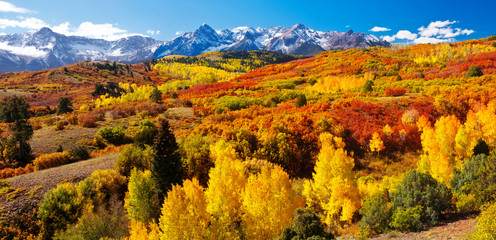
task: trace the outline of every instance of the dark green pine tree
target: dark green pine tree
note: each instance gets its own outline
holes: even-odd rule
[[[319,216],[311,210],[296,209],[294,218],[292,226],[289,226],[284,229],[283,233],[279,236],[279,240],[307,239],[318,240],[322,240],[335,239],[333,235],[325,231],[321,223]]]
[[[28,108],[29,110],[29,105],[25,99],[21,97],[14,96],[5,100],[4,102],[0,103],[0,121],[9,124],[9,128],[12,133],[11,137],[7,140],[5,140],[1,143],[7,146],[11,149],[6,154],[8,159],[14,160],[23,165],[27,164],[33,157],[31,153],[31,148],[27,141],[33,136],[33,127],[28,123],[29,115]]]
[[[480,154],[485,154],[485,155],[489,156],[490,150],[488,145],[487,145],[485,141],[480,138],[479,138],[476,145],[473,150],[473,156],[476,156]]]
[[[373,81],[369,80],[367,80],[362,88],[362,92],[365,93],[373,91],[373,87],[374,85]]]
[[[477,65],[472,65],[469,69],[466,74],[466,78],[472,77],[476,77],[483,76],[483,72],[481,71],[480,67],[476,66]]]
[[[162,92],[155,87],[150,94],[149,99],[152,102],[161,104],[162,102]]]
[[[157,188],[160,202],[161,204],[165,197],[174,184],[181,184],[184,176],[184,170],[182,166],[181,156],[178,151],[178,146],[175,137],[167,120],[161,120],[158,133],[154,140],[151,164],[151,174]]]
[[[72,112],[73,110],[72,106],[73,107],[72,103],[70,99],[66,97],[60,97],[58,101],[57,110],[57,115],[63,114],[65,113]]]

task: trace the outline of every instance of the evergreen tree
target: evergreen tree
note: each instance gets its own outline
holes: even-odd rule
[[[392,195],[393,207],[394,211],[400,210],[405,211],[418,206],[421,206],[421,210],[420,215],[424,223],[429,224],[429,223],[434,224],[440,219],[442,212],[450,208],[451,204],[452,194],[445,184],[436,180],[428,173],[422,173],[415,170],[410,170],[404,177],[401,183]]]
[[[374,85],[373,81],[369,80],[367,80],[364,85],[362,89],[362,92],[365,93],[372,91],[373,91],[373,87]]]
[[[69,98],[65,97],[60,97],[58,101],[57,110],[57,115],[66,113],[71,112],[73,111],[72,104],[71,100]]]
[[[483,76],[483,73],[479,67],[475,65],[474,65],[470,67],[466,74],[466,78],[472,77],[476,77]]]
[[[292,226],[289,226],[285,228],[281,236],[279,236],[279,240],[305,239],[312,239],[319,240],[334,239],[333,235],[325,231],[317,214],[310,210],[297,209],[295,212],[295,215]]]
[[[161,104],[162,102],[162,92],[155,87],[150,94],[149,99],[152,102]]]
[[[3,142],[4,147],[9,150],[6,155],[8,159],[17,161],[18,163],[25,164],[29,162],[32,159],[31,148],[27,141],[33,136],[33,128],[27,121],[29,118],[29,113],[28,111],[29,105],[25,99],[21,97],[14,96],[14,97],[9,98],[0,104],[0,119],[2,122],[9,123],[9,129],[12,133],[11,137]]]
[[[478,156],[476,155],[482,154],[489,155],[490,151],[489,147],[485,141],[480,138],[477,141],[477,143],[473,150],[473,156]]]
[[[154,140],[151,163],[151,174],[157,188],[160,203],[162,203],[165,197],[174,184],[181,184],[184,175],[184,171],[182,165],[181,157],[178,151],[178,146],[175,137],[167,120],[161,120],[158,133]]]
[[[305,95],[303,94],[299,95],[297,98],[297,102],[296,100],[295,105],[298,109],[299,108],[306,105],[307,104],[307,100]]]

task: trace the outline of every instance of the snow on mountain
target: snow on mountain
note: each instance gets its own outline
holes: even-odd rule
[[[48,28],[43,28],[38,31],[20,34],[0,35],[0,72],[14,71],[37,70],[59,67],[87,60],[104,60],[128,63],[136,63],[155,58],[159,58],[169,55],[183,55],[194,56],[209,51],[217,51],[228,50],[232,51],[247,50],[266,50],[301,55],[314,55],[327,50],[357,48],[364,48],[372,46],[382,46],[389,47],[389,43],[372,35],[350,31],[344,33],[332,31],[325,32],[313,30],[301,24],[297,24],[291,27],[254,28],[243,26],[232,29],[214,30],[205,23],[193,32],[188,32],[166,42],[161,42],[148,37],[138,35],[126,37],[115,41],[111,41],[74,36],[67,36],[56,33]]]
[[[363,33],[355,33],[351,31],[344,33],[333,31],[324,32],[311,29],[302,24],[297,24],[289,28],[280,27],[266,28],[237,27],[231,30],[226,29],[214,31],[210,26],[203,24],[199,29],[193,32],[188,32],[159,46],[154,54],[154,58],[159,58],[169,55],[183,55],[194,56],[209,51],[228,50],[232,51],[243,50],[265,50],[302,55],[314,55],[327,50],[357,48],[364,48],[372,46],[382,46],[387,47],[391,45],[387,42],[380,39],[375,36]]]
[[[113,41],[108,41],[100,39],[92,39],[74,36],[67,36],[53,32],[50,28],[43,28],[38,31],[29,33],[4,35],[0,36],[0,72],[32,70],[38,70],[63,66],[86,60],[103,60],[116,61],[130,63],[136,63],[151,59],[154,52],[161,42],[155,40],[151,38],[139,36],[132,36]]]

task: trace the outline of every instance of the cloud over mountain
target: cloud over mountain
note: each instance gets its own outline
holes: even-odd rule
[[[435,21],[430,23],[427,27],[423,26],[417,29],[418,33],[413,33],[408,30],[401,30],[397,32],[397,34],[390,36],[382,36],[381,38],[389,42],[393,42],[399,40],[405,40],[410,41],[406,43],[418,44],[431,43],[452,42],[456,41],[456,37],[463,35],[470,35],[475,32],[474,30],[457,28],[451,27],[459,21],[451,21],[448,20],[444,21]]]

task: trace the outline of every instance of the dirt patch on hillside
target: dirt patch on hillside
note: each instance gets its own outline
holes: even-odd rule
[[[0,92],[0,98],[8,97],[19,96],[28,96],[32,94],[32,93],[20,90],[14,89],[1,89]]]
[[[470,239],[470,234],[472,234],[474,230],[477,223],[476,219],[471,218],[469,219],[459,220],[445,225],[434,227],[428,230],[420,232],[411,233],[407,233],[393,232],[379,236],[380,237],[373,238],[373,240],[415,240],[419,239],[438,240],[447,240],[445,239],[461,240]]]

